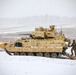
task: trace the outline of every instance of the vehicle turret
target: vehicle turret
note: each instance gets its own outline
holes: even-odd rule
[[[40,28],[35,28],[35,31],[32,32],[32,37],[35,38],[50,38],[55,37],[57,32],[56,33],[55,26],[53,25],[48,28],[38,27]]]

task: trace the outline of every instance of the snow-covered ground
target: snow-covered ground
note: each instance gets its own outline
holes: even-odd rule
[[[76,75],[76,60],[65,59],[53,58],[38,57],[30,56],[9,56],[5,51],[1,51],[0,54],[0,75]],[[70,52],[70,48],[71,49],[70,47],[67,51],[68,52]]]

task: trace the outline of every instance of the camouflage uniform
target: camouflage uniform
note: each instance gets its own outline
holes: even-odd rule
[[[71,52],[73,56],[73,49],[76,57],[76,44],[74,39],[73,42],[71,46],[72,46]]]

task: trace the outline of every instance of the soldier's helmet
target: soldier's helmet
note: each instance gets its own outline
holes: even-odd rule
[[[72,41],[75,42],[75,40]]]

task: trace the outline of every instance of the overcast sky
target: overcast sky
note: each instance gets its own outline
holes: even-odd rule
[[[76,17],[76,0],[0,0],[0,18],[5,18],[12,17],[10,18],[17,17],[22,17],[31,16],[35,16],[46,15],[46,14],[50,15],[59,16],[64,17],[62,16],[71,17]]]

